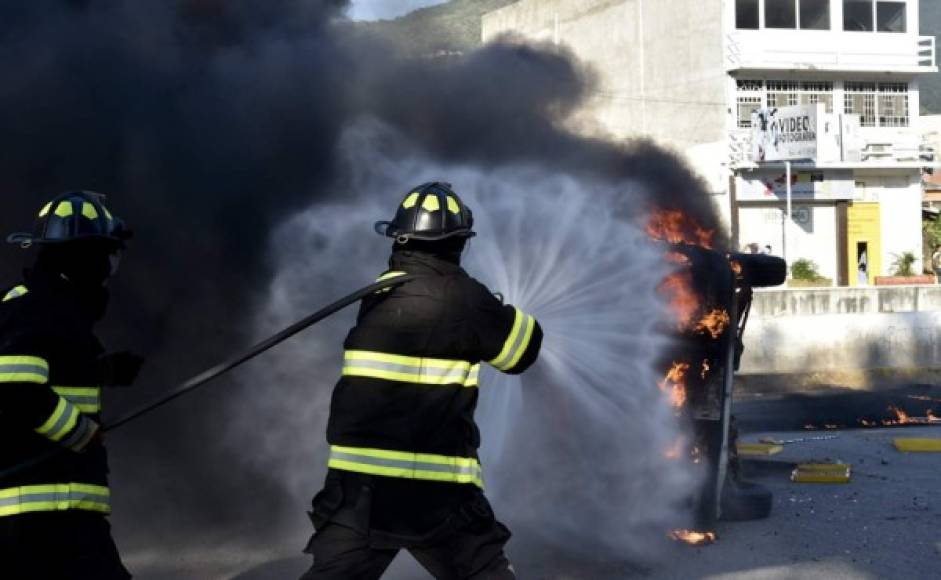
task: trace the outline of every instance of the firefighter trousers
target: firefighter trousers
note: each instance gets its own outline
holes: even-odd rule
[[[78,510],[68,510],[56,512],[36,512],[0,517],[0,579],[13,580],[129,580],[132,576],[124,567],[110,533],[110,525],[106,517],[100,514]]]
[[[450,532],[431,544],[405,547],[413,557],[438,580],[515,580],[513,570],[502,549],[511,535],[507,528],[492,518],[490,521],[478,521]],[[368,536],[348,527],[330,522],[315,533],[307,549],[314,557],[313,566],[300,580],[378,580],[398,553],[400,548],[377,548],[372,546]]]

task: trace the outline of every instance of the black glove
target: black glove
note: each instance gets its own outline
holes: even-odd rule
[[[133,384],[145,360],[144,358],[135,354],[126,351],[103,355],[97,359],[98,365],[100,381],[103,386],[129,386]]]

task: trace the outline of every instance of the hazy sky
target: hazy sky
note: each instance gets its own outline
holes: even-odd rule
[[[353,0],[349,13],[352,19],[358,19],[369,20],[394,18],[396,17],[422,7],[443,3],[445,0]]]

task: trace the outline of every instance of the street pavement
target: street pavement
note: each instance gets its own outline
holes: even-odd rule
[[[941,427],[905,427],[818,432],[796,431],[745,433],[744,441],[756,441],[764,435],[784,439],[836,434],[836,439],[787,444],[781,454],[746,462],[747,477],[768,487],[774,492],[774,508],[768,520],[719,524],[717,543],[697,548],[667,541],[659,558],[643,565],[566,558],[561,550],[527,543],[525,531],[518,530],[510,549],[521,579],[558,580],[601,580],[625,578],[739,580],[855,580],[888,579],[927,580],[941,578],[941,454],[897,452],[892,444],[894,437],[941,437]],[[297,578],[309,563],[297,553],[303,534],[299,532],[283,538],[267,538],[265,542],[282,549],[244,549],[233,546],[167,554],[157,546],[152,550],[124,554],[129,565],[140,580],[280,580]],[[789,475],[795,463],[843,461],[852,465],[852,480],[846,484],[804,484],[790,482]],[[391,580],[429,579],[407,555],[401,555],[385,577]]]

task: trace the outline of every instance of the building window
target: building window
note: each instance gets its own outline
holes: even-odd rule
[[[794,106],[799,104],[800,98],[798,93],[800,89],[800,83],[792,81],[777,81],[769,80],[767,83],[767,100],[769,108],[780,107]]]
[[[808,30],[830,30],[830,0],[800,0],[799,6],[800,18],[800,28]]]
[[[737,97],[737,107],[738,119],[737,126],[740,128],[749,128],[752,126],[751,119],[752,113],[762,108],[762,100],[761,96],[747,96],[741,95]]]
[[[747,79],[737,80],[737,127],[742,128],[747,128],[751,126],[751,113],[765,105],[770,108],[822,103],[826,112],[831,114],[834,110],[834,83],[827,81],[808,81],[770,80],[766,81]]]
[[[736,0],[736,28],[741,29],[752,29],[757,30],[759,27],[759,0]]]
[[[866,127],[873,127],[877,126],[876,121],[875,109],[876,95],[876,87],[875,83],[862,82],[846,82],[844,85],[845,96],[844,101],[844,113],[849,114],[860,115],[861,126]]]
[[[883,32],[904,33],[907,31],[906,18],[906,4],[903,2],[891,1],[879,1],[877,4],[877,12],[876,16],[877,30]]]
[[[833,82],[805,82],[801,84],[800,104],[804,105],[822,103],[825,105],[825,112],[829,113],[833,112]]]
[[[909,127],[909,114],[908,85],[904,83],[879,83],[878,109],[879,127]]]
[[[765,27],[770,28],[793,29],[797,28],[797,22],[796,5],[795,0],[765,0]]]
[[[844,12],[844,31],[872,31],[896,33],[907,33],[907,5],[904,1],[865,0],[843,0]]]
[[[843,0],[844,26],[844,31],[874,31],[873,14],[873,0]]]
[[[754,111],[761,109],[763,105],[764,81],[760,80],[745,79],[743,80],[737,80],[737,126],[740,128],[751,128],[751,116]]]
[[[909,97],[909,88],[907,83],[887,83],[851,82],[847,81],[845,85],[845,95],[844,112],[848,114],[859,114],[861,119],[861,126],[868,127],[906,127],[910,125]]]

